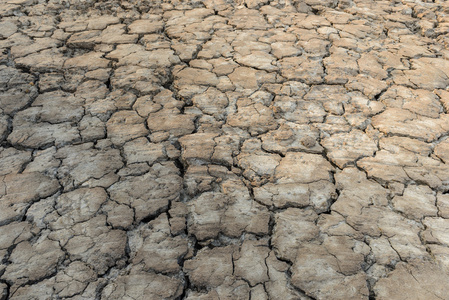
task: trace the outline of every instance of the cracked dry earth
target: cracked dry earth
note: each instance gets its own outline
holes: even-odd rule
[[[0,299],[226,299],[279,300],[332,299],[449,299],[449,3],[444,1],[303,0],[297,1],[166,0],[162,1],[1,0],[0,5],[0,253]]]

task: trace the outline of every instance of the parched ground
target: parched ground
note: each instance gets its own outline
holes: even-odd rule
[[[244,0],[128,0],[0,0],[0,299],[72,299],[305,300],[317,299],[440,300],[449,298],[449,1],[404,0],[386,1],[362,0]]]

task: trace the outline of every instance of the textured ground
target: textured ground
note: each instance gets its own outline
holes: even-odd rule
[[[0,299],[227,299],[278,300],[333,299],[449,299],[449,3],[444,1],[304,0],[297,1],[163,0],[98,1],[88,0],[0,0],[0,295]]]

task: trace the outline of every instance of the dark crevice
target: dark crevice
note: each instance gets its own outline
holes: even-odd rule
[[[306,292],[306,291],[299,288],[293,285],[292,284],[293,289],[301,295],[301,296],[305,296],[311,300],[319,300],[319,299],[312,296]],[[291,277],[291,274],[288,276]]]
[[[189,276],[184,274],[183,292],[182,293],[179,297],[176,298],[176,300],[181,300],[186,298],[187,297],[187,293],[192,287],[190,281]]]
[[[170,73],[169,77],[162,85],[162,87],[166,89],[171,90],[173,89],[173,76],[170,71]]]
[[[180,159],[178,159],[174,160],[175,167],[176,166],[179,170],[181,179],[182,178],[184,178],[186,170],[186,166],[182,163]]]
[[[0,280],[0,283],[2,283],[6,285],[6,289],[4,289],[0,295],[0,300],[5,300],[10,298],[10,292],[11,284],[10,284],[7,282],[3,280]]]
[[[148,223],[154,220],[160,216],[162,214],[168,212],[168,205],[159,209],[155,212],[147,216],[140,221],[142,223]]]
[[[106,86],[109,91],[112,92],[113,88],[112,87],[111,80],[111,76],[109,76],[109,77],[105,83]]]
[[[162,4],[144,0],[143,2],[132,7],[133,1],[127,4],[116,0],[110,1],[101,0],[96,2],[89,0],[85,5],[75,4],[70,8],[79,10],[77,14],[81,14],[96,10],[103,15],[114,16],[122,15],[121,23],[130,24],[136,18],[142,18],[141,15],[145,13],[162,15],[166,10],[162,5],[168,5],[170,1]],[[193,251],[195,255],[200,249],[212,249],[216,247],[222,247],[230,243],[237,243],[239,238],[234,238],[226,237],[220,233],[218,236],[210,240],[198,241],[192,233],[189,233],[189,229],[186,225],[186,229],[178,237],[183,236],[191,242],[190,251]],[[33,69],[23,65],[16,66],[12,58],[10,49],[6,48],[5,52],[6,58],[0,64],[14,67],[28,74],[35,75],[34,83],[38,89],[38,94],[59,89],[75,93],[76,85],[72,83],[76,80],[76,76],[71,77],[71,83],[66,82],[57,87],[48,88],[44,91],[40,90],[38,83],[39,79],[39,73],[32,73]],[[183,115],[192,104],[191,99],[183,99],[177,95],[177,88],[174,82],[174,77],[172,73],[173,65],[162,72],[154,71],[154,75],[161,81],[159,88],[171,90],[177,100],[182,100],[186,105],[180,110]],[[340,1],[327,1],[323,4],[328,7],[321,6],[321,4],[310,7],[301,0],[293,0],[294,5],[304,4],[307,9],[308,14],[320,15],[323,16],[333,8],[337,8],[343,10],[360,3],[355,4],[348,0]],[[276,249],[272,243],[275,225],[275,214],[286,210],[294,205],[289,204],[281,208],[265,206],[270,212],[270,217],[268,227],[268,234],[260,235],[244,233],[246,239],[257,239],[261,238],[268,239],[268,243],[270,250]],[[22,150],[31,151],[35,151],[45,149],[54,145],[54,143],[45,144],[36,149],[32,149],[19,145],[12,145],[6,140],[13,130],[12,123],[15,111],[8,118],[8,129],[4,135],[0,137],[1,145],[6,148],[11,147]],[[178,275],[183,282],[182,287],[182,294],[175,299],[179,300],[187,298],[189,291],[195,291],[206,292],[207,287],[196,287],[191,284],[189,276],[181,271]],[[158,218],[161,214],[166,213],[170,222],[171,217],[170,212],[173,203],[169,201],[169,204],[144,218],[137,224],[135,219],[133,225],[127,230],[132,230],[143,223],[148,223]],[[192,59],[197,59],[199,53],[207,42],[211,41],[214,35],[222,33],[221,28],[213,28],[208,39],[194,42],[197,46]],[[96,299],[100,299],[103,288],[107,285],[108,281],[114,276],[112,270],[117,271],[118,265],[114,265],[102,276],[105,281],[97,287],[97,291]],[[170,13],[177,12],[183,10],[187,11],[194,8],[206,6],[202,3],[193,1],[181,2],[179,7],[174,6]],[[188,165],[184,159],[171,157],[170,159],[179,170],[179,175],[184,179]],[[66,45],[63,47],[67,49],[64,54],[66,58],[76,55],[92,51],[92,49],[87,49],[73,48],[74,45]],[[244,181],[252,201],[265,205],[255,200],[252,183],[236,172],[238,179]],[[337,172],[345,167],[353,167],[348,165],[341,168],[331,161],[326,150],[320,153],[304,150],[300,151],[321,155],[334,167]],[[308,299],[317,299],[307,295],[307,292],[317,294],[313,289],[302,290],[289,284],[289,288],[295,289],[298,295]],[[119,267],[123,269],[131,267],[129,241],[127,241],[124,257],[119,260],[126,259],[126,265]],[[21,5],[20,9],[16,9],[11,15],[16,14],[16,17],[30,13],[31,17],[32,8]],[[412,11],[412,17],[426,20],[425,12],[421,11],[420,6],[416,6]],[[164,30],[153,34],[160,34],[165,36],[165,41],[179,40],[184,43],[186,38],[179,38],[175,36],[168,36],[164,25]],[[421,28],[415,23],[405,21],[405,25],[416,34],[421,34]],[[180,198],[183,203],[190,199],[188,197],[196,197],[199,195],[187,195],[187,187],[185,186],[180,192]],[[10,298],[10,289],[11,285],[7,282],[0,280],[0,283],[5,283],[7,288],[0,297],[1,300]],[[35,199],[24,212],[16,221],[31,222],[27,218],[28,208],[40,199]],[[370,259],[366,256],[362,267],[365,272],[373,265]],[[221,15],[227,18],[232,12],[215,10],[212,15],[219,16]],[[280,9],[286,6],[282,3],[268,0],[268,4]],[[182,147],[176,138],[171,137],[170,140],[176,149],[181,150]],[[12,263],[7,260],[16,245],[12,245],[8,250],[8,253],[3,262],[6,265]],[[373,289],[368,281],[369,299],[377,299]],[[226,10],[230,10],[238,4],[232,1],[224,1],[226,5]],[[328,44],[325,55],[319,58],[311,58],[311,60],[316,59],[323,59],[330,56],[330,48],[332,44]],[[111,91],[114,89],[111,82],[112,74],[105,82],[106,87]],[[195,129],[193,133],[204,130],[204,128],[199,129],[200,125],[199,119],[195,118]],[[337,197],[328,200],[330,208],[340,195],[341,190],[336,190]],[[59,15],[55,17],[57,24],[66,20],[66,16]],[[380,101],[385,90],[382,90],[379,94],[375,95],[373,101]],[[122,147],[111,146],[120,150],[122,159],[126,166],[125,158]],[[276,154],[284,158],[285,154],[275,151],[264,150],[268,153]],[[179,257],[178,262],[182,269],[185,261],[185,257]],[[333,171],[329,175],[329,181],[336,185]],[[31,161],[23,165],[19,173],[24,172],[28,164],[34,160],[33,155]],[[30,107],[36,97],[31,97],[33,98],[27,106],[18,110],[21,111]],[[130,87],[129,91],[138,95],[142,93],[138,90]],[[356,18],[362,19],[357,11],[349,12]],[[84,184],[80,183],[79,185],[68,188],[67,192],[80,187]],[[186,59],[178,65],[188,65],[191,59]],[[357,159],[353,166],[367,174],[367,171],[357,166]],[[31,26],[27,25],[19,31],[32,30]],[[285,33],[295,27],[290,25],[284,28]],[[283,261],[292,267],[292,262],[278,258],[279,261]],[[252,10],[253,12],[260,8],[263,4],[256,5]],[[213,190],[217,190],[218,181],[213,183]],[[289,80],[281,79],[275,83],[284,83]],[[214,161],[213,163],[220,166],[226,163]],[[234,29],[236,33],[243,33],[245,30]],[[331,214],[331,208],[321,214]],[[142,39],[143,34],[140,34],[138,43],[142,43]],[[230,172],[232,168],[231,164],[225,166]],[[327,71],[326,66],[323,64],[324,72],[326,77]],[[445,189],[442,194],[449,194],[449,189]],[[284,24],[277,23],[273,28],[279,27]],[[398,134],[388,134],[385,136],[401,136]],[[300,209],[313,209],[312,205]],[[50,12],[60,13],[49,7]],[[282,78],[281,69],[276,73]],[[393,80],[392,76],[388,76],[385,80]],[[62,186],[57,193],[63,193],[63,187]],[[164,14],[164,23],[167,23],[167,18]],[[115,69],[118,67],[114,64],[111,69]],[[288,15],[288,9],[282,12]],[[247,9],[249,4],[243,3]],[[418,181],[418,185],[426,183]],[[219,130],[226,131],[222,126]],[[236,163],[233,167],[240,168]],[[338,84],[330,83],[329,85],[340,85]],[[287,276],[291,276],[291,272],[288,272]],[[66,74],[68,79],[71,74]],[[46,1],[48,5],[52,1]],[[386,28],[383,34],[387,34]],[[145,124],[147,130],[149,130],[147,124]],[[384,186],[388,182],[382,182]],[[390,13],[395,12],[392,8]],[[380,182],[381,179],[374,179]],[[126,230],[123,227],[118,229]],[[66,6],[71,6],[67,2]],[[266,19],[269,14],[265,14]],[[22,12],[19,10],[27,10]],[[297,81],[305,81],[301,79]],[[324,80],[319,84],[323,84]],[[371,114],[368,118],[372,118]],[[136,174],[139,176],[144,174]]]

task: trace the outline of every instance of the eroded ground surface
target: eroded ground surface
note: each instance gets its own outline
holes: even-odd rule
[[[449,299],[449,59],[449,4],[444,1],[309,0],[286,2],[247,0],[241,4],[225,0],[155,1],[1,0],[0,5],[0,259],[0,299],[253,299],[339,299]]]

